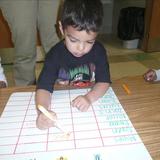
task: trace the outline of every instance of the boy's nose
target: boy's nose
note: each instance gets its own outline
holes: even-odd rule
[[[79,51],[83,51],[85,48],[84,42],[83,44],[82,42],[78,44],[77,48]]]

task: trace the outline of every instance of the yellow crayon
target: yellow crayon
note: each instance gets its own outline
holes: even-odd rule
[[[57,128],[68,135],[69,134],[65,132],[60,125],[61,124],[57,124],[56,120],[51,113],[50,113],[45,109],[46,108],[40,105],[38,105],[38,109],[47,117],[54,122],[55,122],[55,127]]]
[[[124,84],[122,85],[124,90],[125,90],[127,94],[131,94],[131,92],[126,84]]]

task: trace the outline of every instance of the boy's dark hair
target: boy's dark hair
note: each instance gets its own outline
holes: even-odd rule
[[[102,24],[103,18],[103,6],[100,0],[64,0],[64,1],[61,12],[60,19],[63,29],[70,25],[75,28],[76,28],[80,31],[84,30],[88,32],[90,31],[97,32],[99,31]]]

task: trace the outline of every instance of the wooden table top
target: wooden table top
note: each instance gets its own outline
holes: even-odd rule
[[[151,155],[154,160],[160,160],[160,81],[159,83],[155,83],[153,84],[145,82],[142,76],[138,76],[134,77],[126,77],[116,80],[113,81],[112,85],[111,85],[116,94],[119,99],[119,100],[129,117],[131,121],[141,138],[147,149]],[[0,112],[1,114],[3,110],[6,103],[9,98],[10,94],[14,92],[31,91],[35,91],[35,86],[30,86],[26,87],[14,87],[2,89],[0,89]],[[124,83],[127,84],[132,94],[128,95],[122,86]],[[56,87],[57,90],[60,87]],[[62,87],[59,89],[63,89]]]

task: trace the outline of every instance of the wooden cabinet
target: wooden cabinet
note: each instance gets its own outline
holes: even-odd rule
[[[11,34],[8,24],[5,20],[2,14],[1,9],[0,11],[0,48],[12,48],[14,46],[11,39]]]
[[[146,0],[146,5],[145,22],[145,29],[143,42],[142,49],[147,52],[160,51],[160,0]]]

